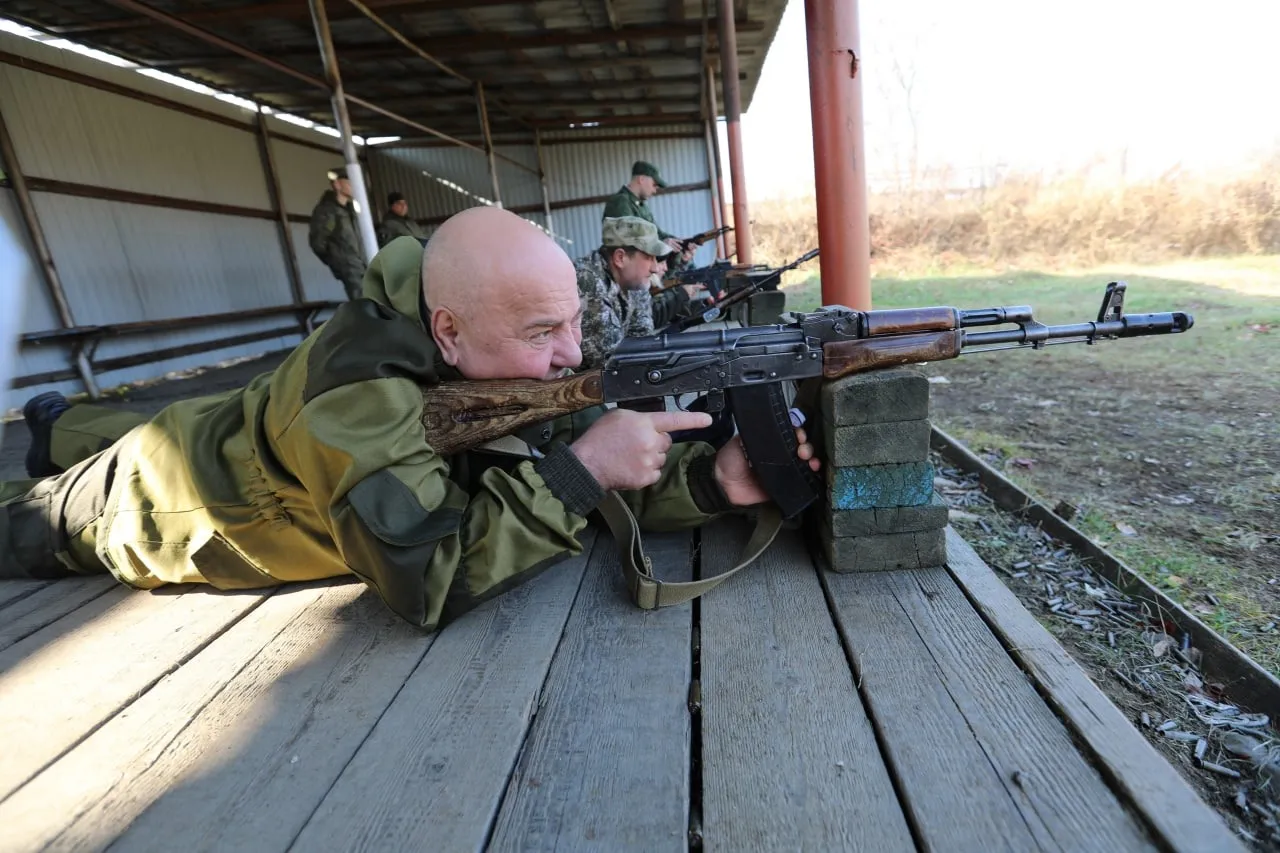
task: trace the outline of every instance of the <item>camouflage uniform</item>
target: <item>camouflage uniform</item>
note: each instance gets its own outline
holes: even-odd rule
[[[607,262],[600,249],[591,255],[575,261],[579,293],[582,306],[581,334],[582,370],[599,368],[625,337],[641,337],[654,334],[655,329],[651,311],[651,300],[648,307],[642,299],[649,296],[647,289],[623,291],[612,279]]]
[[[658,234],[659,239],[666,240],[675,236],[657,226],[652,213],[645,201],[641,200],[625,185],[606,201],[602,218],[637,217],[654,224]]]
[[[431,384],[462,377],[443,362],[423,319],[420,242],[406,238],[394,241],[375,258],[363,283],[366,298],[345,304],[277,368],[236,391],[174,403],[147,422],[137,415],[90,406],[73,406],[55,422],[51,456],[66,473],[46,479],[0,483],[0,579],[109,572],[126,585],[147,589],[170,583],[206,582],[220,589],[250,588],[353,574],[375,589],[391,609],[413,624],[431,630],[583,549],[579,537],[604,491],[565,444],[591,424],[599,409],[533,428],[520,436],[543,451],[534,458],[482,450],[442,457],[427,444],[420,415]],[[674,446],[657,485],[623,495],[646,529],[669,530],[696,526],[729,507],[714,477],[714,451],[704,443]]]
[[[346,205],[339,204],[335,192],[331,189],[324,194],[313,210],[309,230],[309,243],[316,256],[328,266],[338,280],[342,282],[349,299],[355,300],[361,296],[361,283],[366,267],[361,245],[353,200],[348,200]]]
[[[425,239],[426,235],[416,221],[406,216],[400,216],[391,211],[387,211],[380,227],[378,235],[381,246],[385,246],[393,240],[399,237],[406,236],[421,240]]]

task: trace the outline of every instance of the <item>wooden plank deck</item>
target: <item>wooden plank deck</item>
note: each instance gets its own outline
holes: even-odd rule
[[[186,587],[161,593],[134,592],[91,579],[40,583],[0,582],[0,842],[2,850],[644,850],[995,850],[1226,851],[1244,848],[953,532],[947,569],[837,576],[816,569],[801,531],[785,531],[763,560],[700,601],[649,614],[633,609],[622,588],[612,539],[593,535],[584,555],[489,603],[432,637],[403,625],[358,583],[328,582],[233,595]],[[649,549],[665,578],[718,571],[732,560],[748,532],[743,522],[727,519],[698,532],[650,537]]]

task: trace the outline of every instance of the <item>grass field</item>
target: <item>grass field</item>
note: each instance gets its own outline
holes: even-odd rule
[[[985,456],[1028,491],[1052,506],[1061,500],[1080,508],[1075,523],[1275,673],[1280,673],[1280,255],[1179,261],[1154,267],[1110,266],[1094,270],[1034,271],[876,279],[873,284],[875,307],[1032,305],[1042,323],[1094,320],[1106,281],[1128,281],[1127,312],[1186,310],[1195,314],[1196,325],[1188,334],[1109,343],[971,355],[925,368],[934,379],[933,420]],[[813,278],[787,288],[789,308],[804,310],[820,304],[819,282]]]

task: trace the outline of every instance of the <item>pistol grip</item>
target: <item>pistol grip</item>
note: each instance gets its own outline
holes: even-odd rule
[[[779,507],[784,518],[789,519],[797,515],[817,499],[822,487],[821,479],[796,454],[798,445],[789,415],[789,408],[781,382],[727,389],[727,394],[748,459],[761,485]]]

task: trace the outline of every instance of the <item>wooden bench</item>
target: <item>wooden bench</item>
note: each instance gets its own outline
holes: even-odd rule
[[[3,849],[330,850],[704,850],[1221,851],[1242,849],[1229,831],[951,530],[948,568],[840,576],[817,570],[800,531],[790,530],[759,562],[697,603],[655,612],[634,610],[624,592],[608,534],[588,533],[585,552],[428,637],[399,622],[369,590],[354,582],[295,585],[267,593],[219,593],[191,587],[143,594],[102,579],[0,583],[0,830]],[[649,537],[650,553],[668,579],[726,569],[747,533],[745,523],[731,518],[694,533]]]

